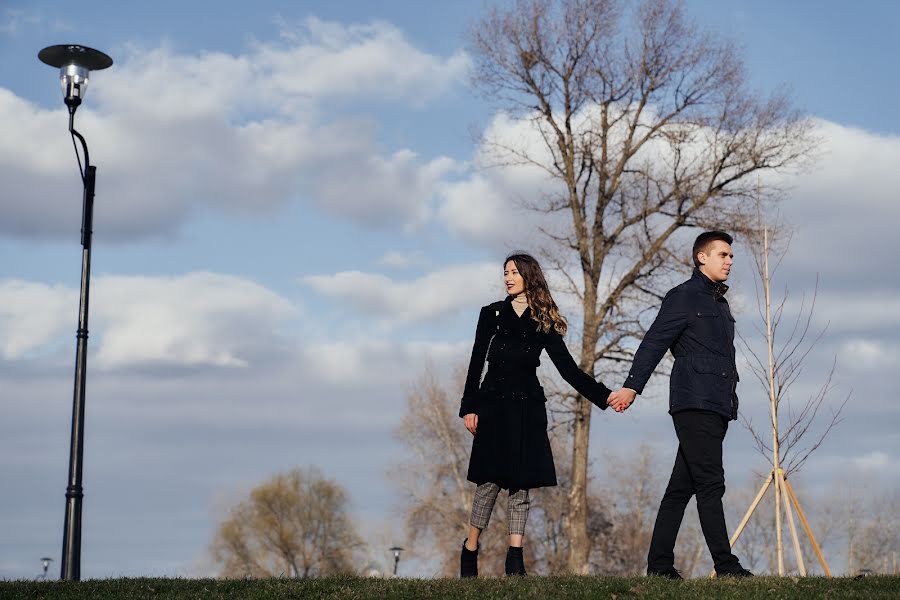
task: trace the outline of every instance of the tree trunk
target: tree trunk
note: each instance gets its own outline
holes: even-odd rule
[[[588,515],[587,510],[587,495],[586,491],[591,409],[592,405],[583,398],[578,398],[575,413],[575,424],[573,444],[573,472],[572,485],[569,494],[569,507],[568,532],[570,545],[569,570],[576,574],[588,574],[588,558],[590,551],[590,541],[588,537],[587,526]]]
[[[569,547],[568,568],[571,573],[585,575],[589,573],[589,558],[591,547],[591,541],[588,534],[588,503],[587,496],[588,462],[591,418],[593,405],[581,396],[576,400],[572,455],[572,482],[568,497],[569,515],[567,522],[567,534],[569,538]],[[598,340],[598,329],[595,322],[596,288],[589,283],[584,293],[583,332],[579,365],[586,373],[594,373],[594,355]]]

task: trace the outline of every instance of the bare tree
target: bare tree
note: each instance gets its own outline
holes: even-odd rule
[[[509,7],[490,10],[471,30],[471,52],[474,59],[473,83],[507,113],[529,124],[537,143],[497,136],[482,140],[494,165],[529,165],[544,172],[555,184],[553,194],[527,200],[530,208],[560,217],[543,229],[558,250],[552,259],[582,304],[580,367],[589,372],[614,371],[617,363],[630,361],[634,339],[642,336],[649,308],[657,305],[676,272],[684,272],[683,248],[689,227],[743,228],[746,200],[753,197],[750,175],[800,166],[815,146],[810,122],[793,109],[783,93],[763,98],[748,91],[743,66],[733,46],[697,29],[689,22],[680,3],[669,0],[644,0],[635,4],[614,0],[520,0]],[[569,571],[588,572],[591,540],[588,534],[588,446],[592,405],[581,397],[574,404],[571,487],[568,498]]]
[[[613,519],[614,552],[608,552],[601,557],[600,571],[614,574],[632,576],[642,574],[646,565],[646,561],[661,482],[658,473],[653,467],[656,461],[651,448],[643,442],[635,458],[626,459],[611,454],[607,463],[611,485],[606,494],[615,509]]]
[[[760,211],[748,235],[759,278],[754,280],[760,323],[755,328],[760,338],[765,341],[766,351],[762,353],[755,350],[751,341],[738,331],[742,351],[749,363],[751,372],[760,383],[769,401],[769,426],[762,430],[756,428],[744,412],[741,417],[752,436],[759,451],[771,465],[770,477],[766,479],[756,499],[750,506],[733,537],[740,535],[770,483],[774,483],[775,548],[778,574],[783,575],[785,571],[782,530],[782,511],[787,517],[799,572],[805,576],[806,569],[790,506],[792,501],[826,576],[830,571],[787,477],[798,470],[821,444],[840,419],[841,413],[849,398],[849,393],[841,404],[831,410],[830,418],[817,419],[828,395],[833,389],[834,360],[821,386],[795,411],[790,403],[790,390],[799,378],[805,361],[824,333],[824,327],[818,334],[809,335],[815,304],[818,280],[809,306],[803,294],[794,324],[788,326],[786,338],[781,336],[781,327],[789,295],[786,289],[780,302],[772,303],[771,280],[787,251],[790,237],[779,233],[784,230],[767,225]],[[773,261],[772,237],[781,242]],[[815,425],[822,425],[816,437],[807,440]],[[782,409],[788,409],[787,420],[779,419]]]
[[[758,352],[753,341],[738,330],[741,350],[748,362],[752,374],[764,389],[766,397],[772,399],[772,420],[775,425],[758,429],[743,412],[741,419],[752,435],[758,450],[773,467],[780,466],[787,476],[798,471],[840,420],[843,409],[849,399],[849,394],[822,419],[820,413],[834,388],[833,379],[836,356],[815,392],[798,405],[792,404],[790,391],[802,374],[805,361],[826,332],[827,326],[816,332],[811,329],[819,283],[817,278],[810,299],[802,292],[794,321],[788,323],[786,312],[790,298],[789,290],[785,288],[780,300],[772,301],[771,282],[789,249],[790,237],[783,226],[766,226],[762,216],[757,216],[757,226],[751,229],[748,238],[757,271],[754,281],[759,321],[753,326],[758,338],[765,341],[771,354],[771,365],[768,352]],[[786,421],[777,418],[785,409],[788,417]],[[778,439],[771,437],[773,426],[778,432]],[[817,426],[821,428],[812,439],[808,439]],[[773,453],[776,448],[778,452],[777,458]]]
[[[900,549],[900,495],[896,489],[888,490],[866,484],[857,478],[842,481],[832,493],[819,520],[836,529],[834,533],[835,541],[843,547],[847,560],[847,574],[854,575],[861,569],[869,569],[884,574],[897,574],[897,554]]]
[[[898,539],[898,527],[900,527],[900,507],[898,494],[895,492],[889,495],[873,499],[871,505],[862,510],[863,520],[857,526],[847,546],[853,550],[848,557],[848,569],[852,574],[865,567],[884,574],[897,574],[897,553],[900,548],[900,539]]]
[[[529,534],[536,564],[536,572],[551,575],[565,574],[569,571],[568,560],[570,545],[567,529],[568,491],[571,487],[572,470],[570,449],[573,429],[571,420],[554,421],[552,413],[549,435],[556,466],[558,486],[541,489],[535,493],[536,502],[529,520],[531,524]],[[595,488],[589,491],[587,502],[589,506],[588,532],[594,543],[591,561],[599,564],[609,555],[615,554],[618,538],[613,526],[613,515],[617,509],[612,507],[602,489]]]
[[[307,468],[276,475],[254,488],[247,499],[234,506],[225,520],[218,525],[212,544],[213,559],[220,567],[220,574],[225,577],[270,577],[277,576],[304,577],[353,572],[352,554],[361,544],[347,511],[347,494],[339,484],[324,477],[317,469]]]

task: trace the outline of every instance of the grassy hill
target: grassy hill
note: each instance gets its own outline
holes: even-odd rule
[[[147,578],[91,580],[77,583],[14,581],[0,582],[0,600],[32,599],[90,600],[171,599],[246,599],[305,598],[351,600],[367,598],[390,599],[460,599],[483,600],[499,598],[541,599],[546,598],[586,599],[600,598],[618,600],[628,598],[768,599],[775,598],[819,599],[826,598],[900,598],[900,576],[872,576],[863,578],[793,578],[759,577],[751,579],[698,579],[681,582],[647,578],[591,577],[541,577],[484,579],[463,581],[450,579],[374,579],[338,577],[303,579],[230,580],[200,579],[151,579]]]

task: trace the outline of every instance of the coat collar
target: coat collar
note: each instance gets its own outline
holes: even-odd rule
[[[691,278],[713,293],[714,298],[724,297],[730,287],[725,284],[713,281],[700,271],[700,269],[695,267]]]
[[[507,319],[521,326],[522,325],[527,322],[532,322],[531,315],[531,306],[527,307],[520,317],[512,306],[513,296],[507,295],[504,301],[504,305],[501,311],[501,315]]]

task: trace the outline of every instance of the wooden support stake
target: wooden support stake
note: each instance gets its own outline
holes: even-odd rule
[[[730,540],[730,546],[733,548],[735,544],[755,510],[764,496],[767,490],[774,479],[774,471],[772,471],[766,477],[761,488],[737,527]],[[715,577],[715,569],[710,572],[709,577]]]
[[[781,501],[784,492],[780,477],[774,476],[775,514],[776,536],[776,551],[778,574],[780,576],[785,576],[783,530],[782,510]],[[773,472],[777,472],[780,468],[777,458],[774,463],[775,465]],[[777,437],[777,428],[773,428],[775,437]]]
[[[772,482],[774,478],[774,472],[770,472],[764,481],[762,486],[735,531],[730,540],[730,546],[733,548],[750,518],[762,499],[769,486]]]
[[[807,575],[805,566],[794,520],[782,470],[778,469],[777,474],[783,495],[783,501],[785,513],[787,517],[789,528],[791,534],[799,572],[802,577]]]
[[[790,483],[785,478],[784,483],[791,500],[796,508],[798,515],[808,537],[822,567],[826,577],[832,577],[831,572],[803,511]]]
[[[778,572],[779,576],[785,576],[782,532],[781,511],[780,503],[783,495],[783,490],[781,485],[782,479],[774,475],[781,470],[780,458],[778,422],[778,401],[775,390],[775,372],[773,320],[771,307],[769,263],[768,229],[766,225],[763,232],[763,254],[764,258],[763,271],[763,286],[765,298],[765,312],[768,365],[768,390],[769,394],[772,432],[772,459],[775,496],[776,549]]]

